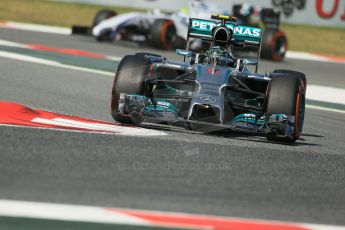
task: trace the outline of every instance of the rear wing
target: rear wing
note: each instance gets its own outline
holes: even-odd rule
[[[233,31],[233,38],[237,41],[244,42],[245,45],[260,47],[263,29],[261,28],[252,27],[237,25],[231,22],[226,22],[225,25],[227,28]],[[212,41],[212,29],[217,26],[221,26],[221,22],[210,20],[191,18],[189,22],[188,34],[188,38],[198,38],[204,40]]]

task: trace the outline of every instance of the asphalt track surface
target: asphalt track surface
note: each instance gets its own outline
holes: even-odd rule
[[[11,199],[53,202],[196,213],[276,220],[345,225],[345,179],[344,114],[307,109],[306,113],[304,133],[296,145],[285,145],[267,142],[264,137],[252,137],[229,133],[207,134],[195,134],[181,128],[161,127],[168,135],[159,137],[133,137],[11,127],[0,127],[0,199]],[[0,58],[0,100],[20,103],[34,108],[97,119],[111,121],[108,108],[112,77]],[[121,47],[109,44],[97,44],[92,39],[83,37],[73,37],[0,29],[0,39],[26,43],[43,44],[58,47],[82,49],[115,56],[122,56],[128,53],[135,53],[138,49]],[[296,60],[288,60],[283,63],[264,62],[262,69],[285,67],[291,69],[305,69],[309,83],[324,85],[345,86],[344,65]]]

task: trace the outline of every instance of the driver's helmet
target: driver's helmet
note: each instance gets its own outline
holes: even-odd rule
[[[218,65],[224,66],[229,64],[229,61],[230,63],[232,59],[230,54],[228,50],[220,46],[212,46],[205,54],[205,61],[209,64],[214,63]]]

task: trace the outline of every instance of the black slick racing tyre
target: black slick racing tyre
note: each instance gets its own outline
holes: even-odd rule
[[[116,72],[113,84],[111,95],[111,114],[114,120],[122,123],[129,124],[136,124],[140,123],[140,118],[134,114],[130,115],[125,115],[118,112],[120,93],[132,94],[136,94],[145,95],[147,90],[146,79],[149,69],[149,60],[142,56],[134,55],[126,55],[121,61]]]
[[[98,12],[94,18],[92,26],[92,28],[96,26],[103,21],[107,19],[117,15],[117,13],[113,11],[104,9]],[[105,41],[110,41],[111,39],[112,30],[111,29],[107,29],[102,31],[101,32],[96,38],[96,40],[100,42]]]
[[[288,48],[288,41],[286,35],[282,31],[272,30],[268,30],[270,29],[266,30],[265,29],[262,40],[261,57],[267,59],[277,61],[281,61],[284,59],[286,52]]]
[[[265,137],[271,141],[280,141],[290,143],[294,143],[299,137],[301,133],[303,128],[305,107],[305,95],[303,92],[303,84],[301,78],[296,74],[289,74],[289,76],[283,75],[274,75],[271,79],[267,89],[266,110],[266,115],[275,114],[284,114],[289,117],[294,116],[294,125],[293,132],[291,136],[287,136],[283,138],[278,137],[275,135],[269,135]]]
[[[100,23],[101,22],[107,19],[117,15],[117,13],[111,10],[104,9],[99,11],[98,12],[94,18],[93,22],[92,27],[94,27]]]
[[[165,19],[157,19],[153,24],[150,32],[151,38],[152,43],[154,47],[160,49],[169,50],[174,49],[174,44],[176,40],[176,28],[173,21]]]
[[[177,36],[176,37],[176,38],[174,42],[173,47],[175,49],[185,49],[187,44],[187,42],[184,38]]]
[[[111,41],[112,39],[112,33],[111,29],[107,29],[102,31],[101,31],[100,35],[96,37],[96,40],[99,42],[107,41]]]
[[[307,80],[305,74],[303,73],[291,70],[287,70],[277,69],[279,70],[274,70],[273,73],[278,73],[279,75],[279,73],[287,75],[285,76],[289,76],[293,75],[299,77],[302,81],[303,84],[302,87],[303,90],[301,91],[305,94],[306,93],[307,85]]]

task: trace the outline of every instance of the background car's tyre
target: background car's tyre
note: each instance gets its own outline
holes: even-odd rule
[[[298,139],[302,131],[303,127],[305,107],[305,95],[303,92],[303,85],[301,77],[297,74],[291,73],[288,76],[284,75],[276,75],[272,77],[267,89],[266,110],[266,114],[284,114],[288,116],[295,116],[294,125],[294,129],[292,134],[288,137],[283,138],[278,138],[274,135],[267,136],[267,139],[273,141],[282,141],[286,142],[293,143]]]
[[[176,38],[174,42],[173,47],[175,49],[185,49],[187,44],[187,42],[184,38],[177,36],[176,37]]]
[[[288,41],[286,35],[282,31],[270,30],[265,30],[262,40],[262,44],[261,57],[272,60],[277,61],[281,61],[284,59],[286,52],[288,48]]]
[[[126,55],[121,61],[116,72],[113,84],[111,95],[111,114],[114,120],[122,123],[131,124],[136,124],[141,122],[137,118],[139,117],[127,116],[122,114],[118,112],[120,93],[135,94],[145,95],[147,90],[146,79],[149,69],[149,60],[142,56],[136,55]]]
[[[111,10],[103,9],[98,12],[94,18],[93,22],[92,27],[94,27],[104,20],[112,17],[117,15],[117,13],[116,12]]]
[[[103,9],[98,12],[94,18],[92,26],[92,28],[96,26],[103,21],[107,19],[117,15],[117,13],[111,10]],[[102,32],[96,37],[96,40],[100,42],[103,41],[110,41],[112,32],[111,29],[107,29],[107,30],[100,31]]]
[[[173,21],[165,19],[157,19],[152,26],[151,32],[150,33],[152,42],[154,47],[161,49],[170,50],[174,48],[174,44],[176,40],[176,28]]]

